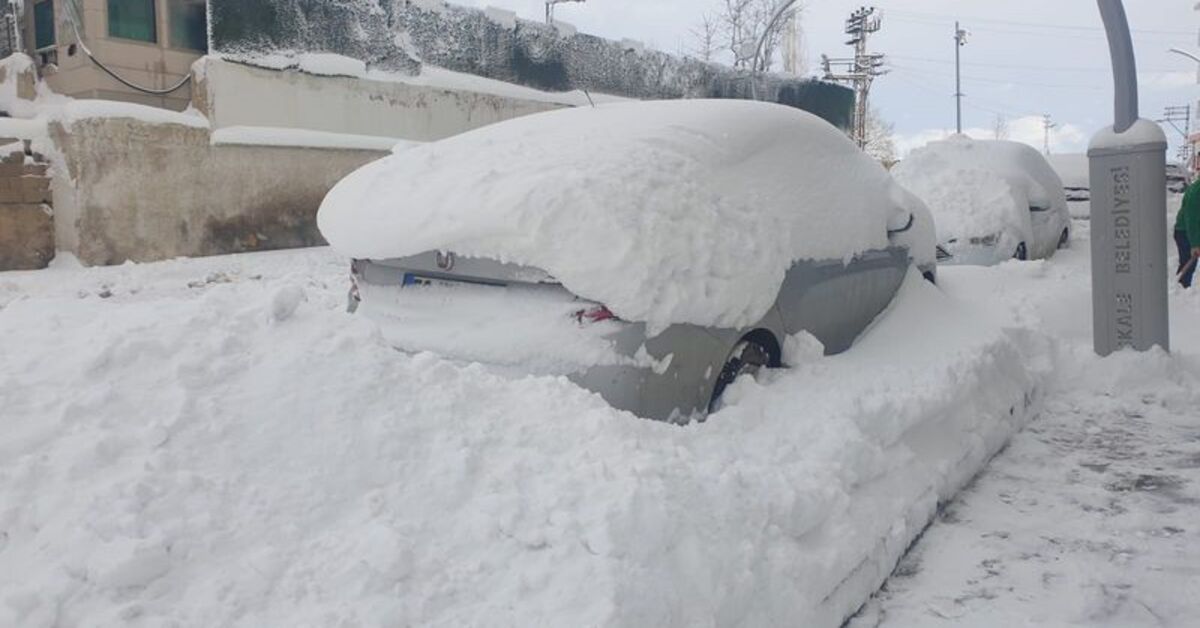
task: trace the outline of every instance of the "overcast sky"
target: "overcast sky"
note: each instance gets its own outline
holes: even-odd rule
[[[877,80],[872,99],[884,118],[894,123],[902,150],[941,136],[954,129],[953,36],[955,18],[972,33],[964,52],[965,127],[990,135],[998,114],[1007,118],[1011,137],[1043,147],[1042,114],[1050,114],[1057,124],[1051,149],[1056,152],[1083,151],[1091,134],[1112,121],[1112,83],[1107,46],[1094,0],[881,0],[873,4],[884,12],[883,30],[872,39],[871,49],[888,55],[892,73]],[[1194,105],[1198,96],[1197,63],[1166,51],[1173,46],[1200,53],[1200,13],[1193,10],[1196,0],[1126,0],[1126,6],[1133,30],[1141,78],[1142,117],[1158,119],[1166,105]],[[584,4],[558,4],[556,16],[583,31],[611,38],[633,38],[670,53],[694,47],[690,32],[705,11],[715,12],[721,0],[589,0]],[[838,0],[805,0],[803,26],[810,71],[815,71],[821,54],[848,56],[843,31],[845,18],[863,3]],[[543,0],[453,0],[459,4],[508,8],[529,19],[543,19]]]

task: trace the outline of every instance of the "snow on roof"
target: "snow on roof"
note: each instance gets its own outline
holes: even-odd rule
[[[892,171],[899,183],[925,201],[934,215],[940,242],[955,237],[975,237],[998,233],[1010,226],[1026,234],[1029,230],[1029,207],[1067,208],[1062,182],[1039,152],[1024,143],[1000,140],[976,140],[963,136],[953,136],[949,139],[932,142],[914,151]]]
[[[1047,160],[1063,182],[1064,187],[1071,188],[1090,188],[1089,161],[1086,154],[1058,154],[1048,156]]]
[[[1143,119],[1139,119],[1125,132],[1117,134],[1113,126],[1103,129],[1094,135],[1089,145],[1089,151],[1109,151],[1167,143],[1167,138],[1161,126],[1157,123]]]
[[[287,127],[231,126],[212,131],[211,144],[216,145],[268,146],[389,151],[387,152],[405,150],[420,143],[396,138],[354,134],[335,133]]]
[[[743,327],[759,320],[773,303],[787,268],[800,259],[846,259],[869,249],[886,246],[888,222],[901,213],[905,197],[883,168],[859,151],[842,132],[817,117],[793,108],[754,101],[690,101],[623,103],[557,111],[511,120],[373,162],[344,179],[326,198],[317,217],[322,233],[339,252],[358,258],[395,258],[438,249],[543,268],[576,294],[605,303],[619,316],[660,328],[672,323]]]

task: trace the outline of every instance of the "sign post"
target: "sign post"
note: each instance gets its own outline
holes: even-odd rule
[[[1089,147],[1091,200],[1091,236],[1094,338],[1095,351],[1102,356],[1127,348],[1145,352],[1157,345],[1169,351],[1166,191],[1165,176],[1167,142],[1165,134],[1155,122],[1139,119],[1136,64],[1127,18],[1121,0],[1097,0],[1110,44],[1115,86],[1115,125],[1096,134]]]

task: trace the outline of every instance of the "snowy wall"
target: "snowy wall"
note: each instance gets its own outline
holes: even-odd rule
[[[225,57],[250,59],[282,52],[330,52],[361,59],[373,67],[416,74],[422,62],[448,69],[548,91],[584,90],[633,98],[759,98],[808,110],[843,128],[849,127],[853,103],[853,92],[838,85],[777,75],[761,76],[691,59],[683,59],[644,48],[636,42],[618,42],[575,32],[567,26],[550,27],[541,23],[516,19],[511,13],[447,5],[435,0],[210,0],[212,51]]]

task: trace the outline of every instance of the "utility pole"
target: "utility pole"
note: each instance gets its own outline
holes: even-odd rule
[[[1043,115],[1044,141],[1044,154],[1048,156],[1051,154],[1051,131],[1058,126],[1057,124],[1052,122],[1052,117],[1048,114]]]
[[[867,145],[867,124],[868,100],[871,87],[875,78],[887,74],[883,68],[884,54],[868,53],[867,46],[868,36],[879,31],[881,27],[881,19],[875,7],[863,7],[852,13],[846,24],[845,32],[852,38],[846,43],[855,47],[855,55],[853,59],[831,59],[823,55],[822,60],[826,80],[850,82],[854,87],[856,95],[856,104],[853,137],[861,148]],[[838,66],[843,70],[840,74],[833,72],[833,66]]]
[[[1180,147],[1179,156],[1185,166],[1191,174],[1194,160],[1194,145],[1190,143],[1191,131],[1191,104],[1181,106],[1169,106],[1164,109],[1164,117],[1157,122],[1169,124],[1183,138],[1183,143]]]
[[[962,118],[962,101],[963,95],[961,87],[961,48],[967,44],[968,32],[961,28],[960,24],[956,20],[955,29],[955,68],[956,88],[955,92],[956,104],[956,125],[957,133],[961,135],[963,131]]]

